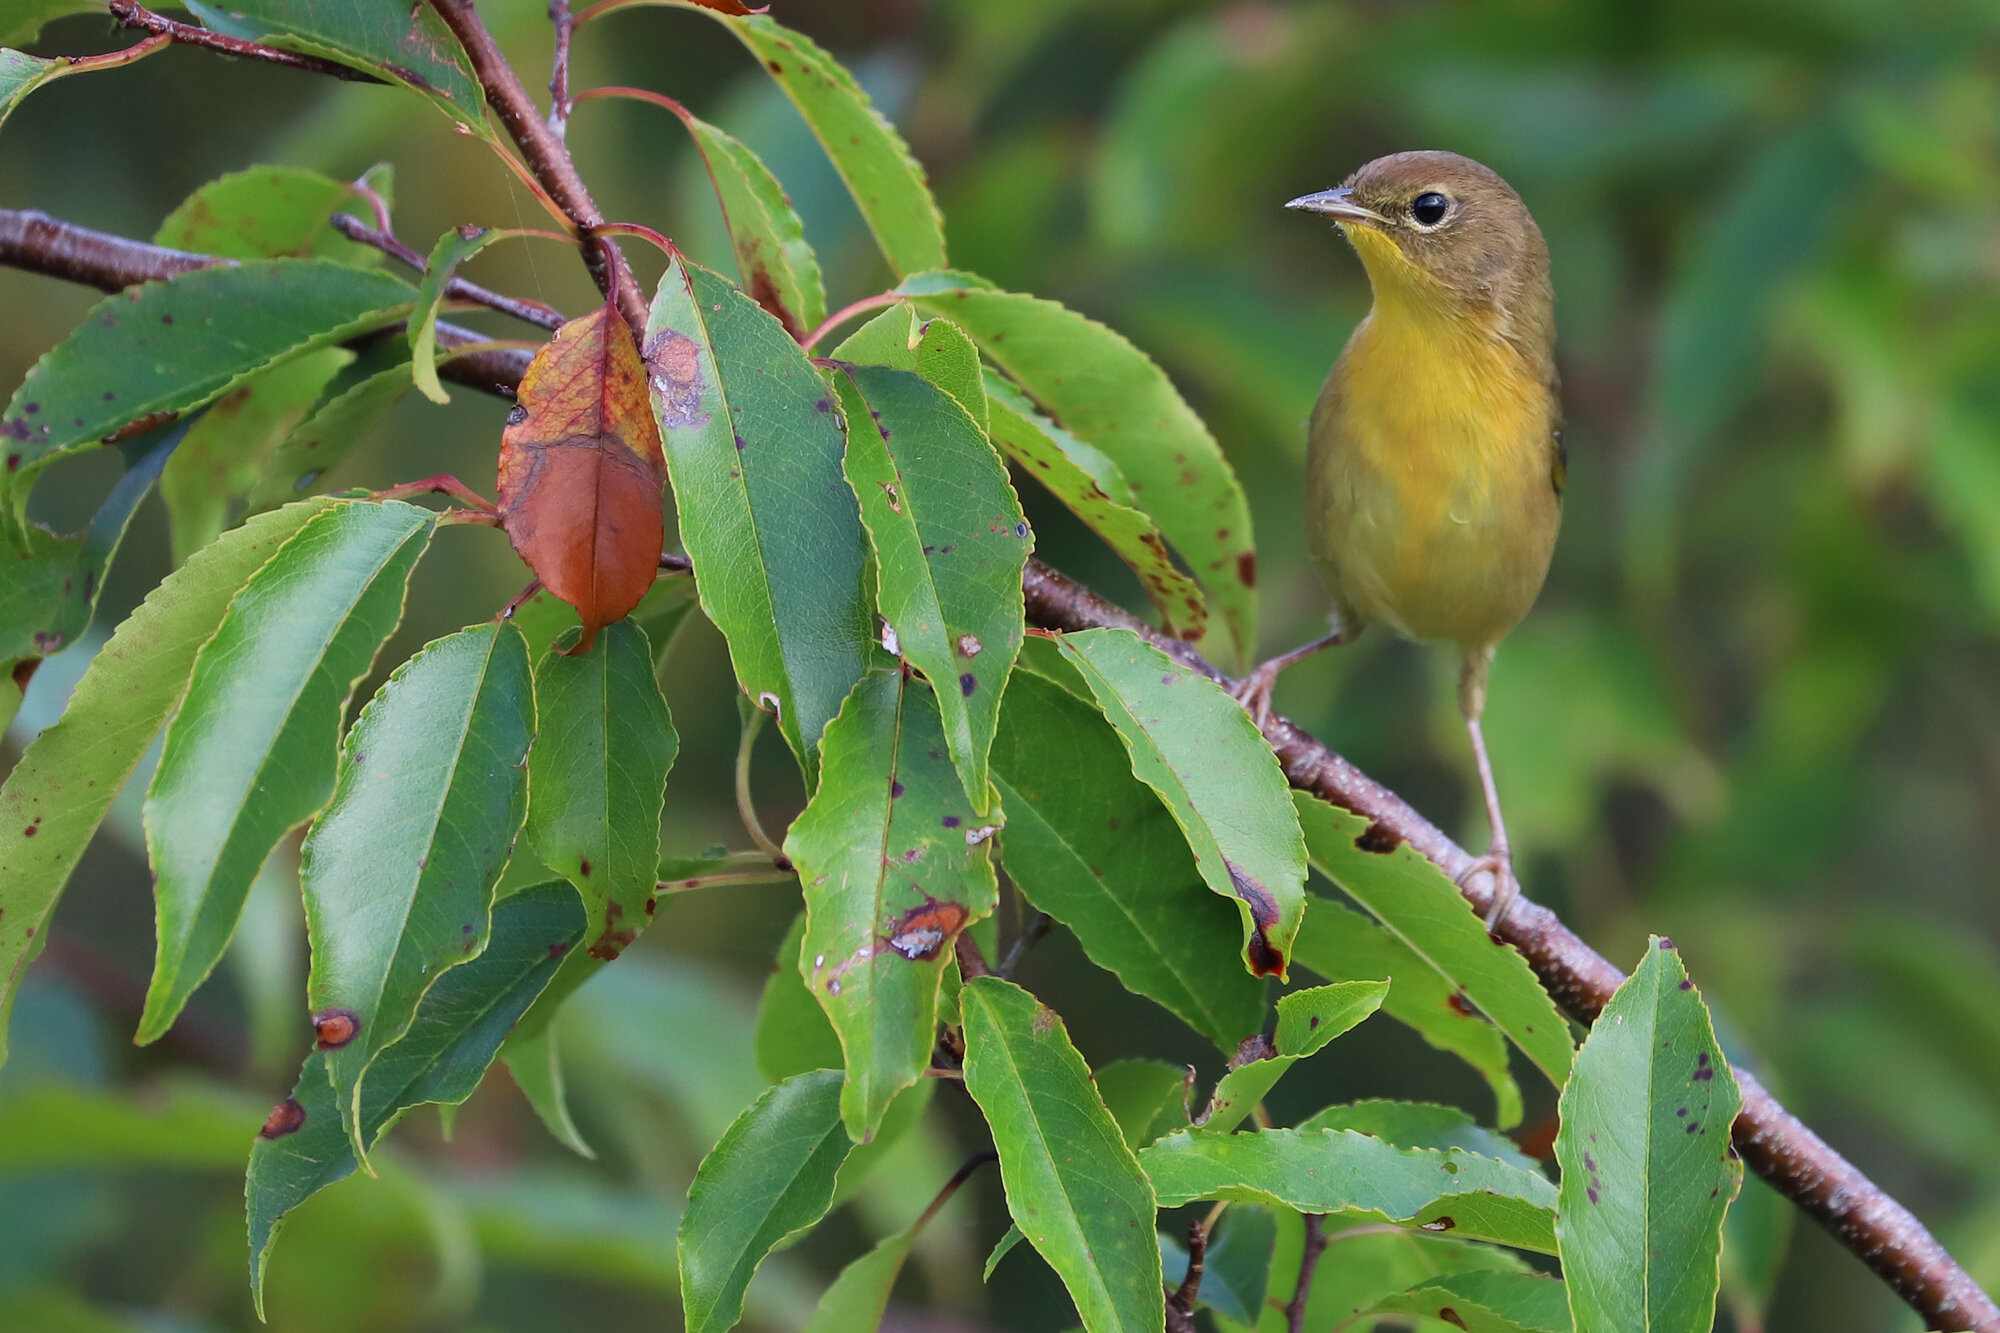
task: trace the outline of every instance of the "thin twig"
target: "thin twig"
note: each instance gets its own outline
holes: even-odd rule
[[[1320,1258],[1327,1244],[1322,1215],[1306,1214],[1304,1218],[1304,1243],[1297,1282],[1293,1295],[1285,1308],[1287,1333],[1302,1333],[1312,1284]]]
[[[941,1189],[924,1211],[911,1225],[909,1229],[912,1238],[921,1231],[971,1177],[983,1166],[998,1161],[998,1153],[988,1150],[975,1154],[967,1159]]]
[[[231,37],[200,27],[176,21],[155,13],[136,0],[110,0],[108,11],[123,26],[144,30],[173,42],[328,76],[347,81],[382,84],[385,80],[373,74],[320,58],[283,50],[252,41]]]
[[[647,304],[621,251],[612,239],[594,234],[605,221],[561,140],[546,123],[469,0],[429,0],[432,5],[463,46],[490,105],[522,153],[528,168],[579,231],[583,256],[601,292],[616,305],[637,340],[642,338],[647,319]]]
[[[569,0],[549,0],[548,14],[554,29],[552,69],[549,85],[551,104],[547,119],[547,127],[558,142],[566,142],[566,127],[572,104],[569,92],[569,70],[571,43],[574,27]]]
[[[1010,979],[1018,965],[1030,948],[1048,933],[1053,924],[1053,918],[1046,913],[1038,910],[1027,926],[1011,944],[998,969],[998,976]]]
[[[1777,1102],[1753,1075],[1738,1068],[1745,1107],[1732,1128],[1735,1145],[1748,1166],[1821,1224],[1937,1329],[2000,1333],[2000,1310],[1917,1219]],[[115,291],[128,285],[232,261],[179,252],[99,233],[38,214],[0,209],[0,263]],[[1273,715],[1263,729],[1292,785],[1372,820],[1381,836],[1399,838],[1454,876],[1475,859],[1392,792],[1284,718]],[[1521,897],[1508,912],[1499,935],[1525,956],[1552,997],[1577,1021],[1591,1023],[1624,978],[1622,973],[1566,928],[1548,908]],[[1038,561],[1030,561],[1023,582],[1028,620],[1042,629],[1130,628],[1192,668],[1223,682],[1227,679],[1190,646],[1158,632],[1134,615]],[[502,352],[482,360],[469,357],[440,369],[447,377],[511,400],[529,358]],[[1482,874],[1461,887],[1475,911],[1483,914],[1491,904],[1492,882]],[[479,336],[439,324],[441,346],[476,342]]]
[[[113,293],[144,282],[165,280],[203,268],[236,266],[237,260],[175,250],[92,230],[33,211],[0,209],[0,263]],[[483,350],[442,363],[438,372],[445,379],[511,400],[531,358],[528,352],[513,350]],[[484,335],[440,320],[437,326],[439,346],[447,350],[491,342]]]
[[[561,312],[541,302],[504,295],[455,274],[446,285],[446,296],[450,299],[481,305],[551,331],[559,329],[567,320]],[[380,250],[420,273],[427,272],[427,259],[386,230],[370,227],[352,214],[338,213],[331,218],[331,225],[349,239]]]
[[[1188,1260],[1184,1277],[1178,1288],[1168,1294],[1166,1302],[1166,1333],[1196,1333],[1193,1312],[1203,1275],[1208,1233],[1208,1228],[1203,1220],[1198,1219],[1190,1223],[1187,1238]]]

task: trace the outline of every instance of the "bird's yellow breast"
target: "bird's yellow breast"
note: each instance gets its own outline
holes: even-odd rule
[[[1451,640],[1470,650],[1491,646],[1528,611],[1544,580],[1561,509],[1552,476],[1556,411],[1547,371],[1506,335],[1504,312],[1468,303],[1414,275],[1380,270],[1397,259],[1369,253],[1388,241],[1356,229],[1375,286],[1375,303],[1328,378],[1311,423],[1307,522],[1315,556],[1345,613],[1415,638]]]

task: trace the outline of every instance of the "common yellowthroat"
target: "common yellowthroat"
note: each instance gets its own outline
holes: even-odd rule
[[[1309,653],[1345,640],[1373,621],[1409,638],[1453,642],[1462,654],[1458,701],[1471,741],[1491,829],[1491,849],[1459,878],[1489,870],[1496,886],[1487,926],[1495,928],[1518,891],[1498,795],[1481,727],[1490,664],[1499,641],[1529,610],[1544,583],[1559,525],[1565,476],[1548,251],[1540,231],[1518,194],[1488,167],[1453,153],[1420,150],[1383,157],[1360,167],[1341,187],[1295,198],[1285,206],[1331,217],[1359,254],[1372,286],[1373,306],[1348,341],[1325,382],[1310,421],[1306,516],[1310,548],[1337,607],[1331,635],[1262,665],[1238,692],[1262,722],[1278,671]]]

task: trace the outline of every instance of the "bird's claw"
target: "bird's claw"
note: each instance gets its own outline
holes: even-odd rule
[[[1247,710],[1260,731],[1270,719],[1271,701],[1279,671],[1278,663],[1273,661],[1264,663],[1236,682],[1230,692],[1232,697]]]
[[[1480,872],[1490,873],[1494,881],[1494,891],[1484,922],[1488,934],[1497,937],[1500,925],[1521,891],[1512,870],[1510,853],[1505,848],[1492,850],[1472,862],[1454,878],[1454,883],[1462,889]]]

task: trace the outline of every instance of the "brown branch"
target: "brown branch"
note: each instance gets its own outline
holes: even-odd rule
[[[108,11],[122,26],[143,30],[177,43],[328,76],[347,81],[381,84],[387,82],[378,76],[331,61],[224,35],[205,28],[176,21],[154,13],[136,0],[110,0]]]
[[[161,247],[85,228],[38,212],[0,209],[0,264],[112,292],[147,281],[163,280],[201,268],[235,265],[235,260]],[[439,367],[440,377],[511,400],[531,355],[520,350],[486,350],[451,359]],[[437,326],[439,346],[450,349],[487,341],[485,335],[440,320]]]
[[[2000,1309],[1916,1218],[1776,1101],[1753,1075],[1738,1068],[1744,1106],[1731,1131],[1736,1149],[1750,1168],[1811,1215],[1882,1278],[1935,1328],[2000,1333]],[[1396,795],[1286,719],[1273,715],[1263,729],[1292,785],[1371,820],[1381,834],[1407,843],[1455,878],[1476,859]],[[1559,1006],[1580,1022],[1592,1023],[1624,979],[1624,974],[1568,929],[1552,911],[1521,896],[1501,922],[1500,937],[1522,953]],[[1228,686],[1234,684],[1189,645],[1159,633],[1132,614],[1035,560],[1024,577],[1027,619],[1044,628],[1071,631],[1112,625],[1134,630],[1184,664]],[[1492,876],[1480,873],[1461,887],[1475,912],[1483,916],[1492,903]]]
[[[1203,1276],[1207,1242],[1207,1228],[1200,1218],[1190,1223],[1187,1238],[1188,1260],[1184,1277],[1178,1288],[1168,1293],[1166,1301],[1166,1333],[1197,1333],[1193,1313]]]
[[[559,142],[565,142],[567,122],[573,106],[569,89],[570,51],[574,28],[570,0],[549,0],[548,14],[554,30],[552,69],[549,85],[551,104],[547,120],[548,128]]]
[[[605,220],[581,178],[564,143],[543,118],[519,78],[480,19],[471,0],[429,0],[463,46],[490,105],[521,152],[530,171],[579,231],[583,256],[601,292],[615,304],[637,339],[642,338],[648,315],[647,304],[627,261],[613,239],[595,234]]]
[[[448,298],[478,304],[550,331],[558,330],[566,321],[561,312],[543,303],[504,295],[455,274],[448,282],[445,290]],[[380,250],[420,273],[427,272],[427,259],[385,229],[372,228],[353,215],[341,213],[332,216],[331,225],[351,240]]]
[[[1294,1292],[1285,1309],[1287,1333],[1303,1333],[1305,1319],[1311,1288],[1319,1261],[1328,1243],[1323,1227],[1322,1215],[1306,1214],[1304,1218],[1304,1240],[1298,1277]]]
[[[1926,1319],[1928,1327],[1973,1333],[2000,1333],[2000,1310],[1915,1218],[1775,1100],[1752,1074],[1737,1069],[1745,1105],[1733,1127],[1734,1144],[1748,1166],[1820,1223]],[[0,210],[0,262],[110,290],[226,261],[107,236],[36,214]],[[1399,837],[1455,877],[1475,859],[1404,801],[1289,721],[1274,715],[1263,729],[1292,785],[1370,819],[1385,836]],[[1554,999],[1575,1019],[1591,1023],[1625,977],[1546,908],[1520,897],[1502,922],[1501,937],[1522,952]],[[1060,630],[1119,627],[1135,631],[1184,664],[1222,683],[1228,679],[1188,644],[1161,634],[1134,615],[1038,561],[1031,561],[1023,579],[1027,618],[1042,628]],[[510,398],[528,359],[524,353],[506,352],[463,358],[442,368],[448,378]],[[1462,888],[1474,911],[1483,914],[1491,904],[1491,878],[1480,874]],[[460,346],[478,336],[440,324],[440,343]]]

